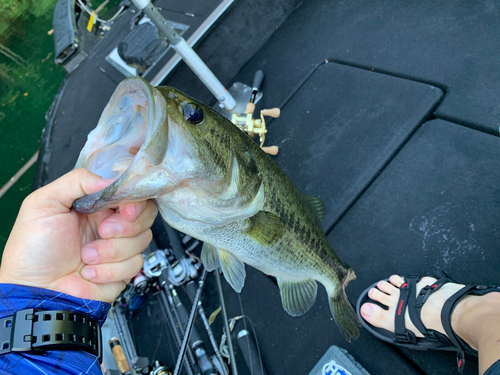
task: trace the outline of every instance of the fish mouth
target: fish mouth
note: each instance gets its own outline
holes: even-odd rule
[[[115,207],[124,202],[149,198],[154,192],[135,189],[141,178],[150,173],[151,169],[161,164],[168,147],[168,120],[165,122],[166,110],[165,100],[157,90],[151,87],[148,82],[138,77],[132,77],[120,82],[105,108],[96,127],[89,135],[87,141],[78,158],[75,168],[83,167],[104,178],[117,179],[106,188],[96,193],[84,197],[74,202],[73,207],[79,212],[87,214],[95,212],[108,207]]]
[[[150,85],[142,79],[137,77],[132,77],[119,84],[105,108],[95,129],[89,134],[87,142],[81,152],[75,168],[83,167],[105,178],[118,179],[132,163],[134,159],[145,143],[149,129],[153,127],[155,120],[155,107],[154,94]]]

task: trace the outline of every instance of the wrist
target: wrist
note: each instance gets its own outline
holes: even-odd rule
[[[52,288],[39,281],[38,282],[30,281],[25,278],[19,279],[21,278],[14,277],[10,275],[6,272],[1,272],[4,270],[0,269],[0,284],[10,284],[23,286],[30,287],[41,288],[49,290],[53,289]]]

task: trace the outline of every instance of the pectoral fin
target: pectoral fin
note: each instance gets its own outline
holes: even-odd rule
[[[299,281],[291,281],[278,278],[278,285],[280,289],[281,296],[283,307],[287,313],[293,316],[298,316],[303,314],[311,308],[315,301],[317,293],[317,281],[310,279]]]
[[[229,252],[223,249],[219,249],[220,261],[223,273],[228,283],[232,286],[235,291],[239,293],[243,287],[246,275],[245,264],[242,262]]]
[[[325,205],[324,204],[322,200],[318,197],[311,195],[305,195],[311,209],[316,215],[319,219],[320,221],[325,217],[326,213]]]
[[[203,264],[207,271],[212,271],[220,267],[220,262],[219,253],[217,249],[212,245],[206,242],[204,242],[203,247],[201,253],[201,259]]]
[[[263,211],[259,211],[258,213],[248,219],[250,222],[250,227],[247,229],[246,234],[256,240],[262,245],[267,246],[271,245],[281,238],[285,231],[285,225],[278,216],[272,213]]]

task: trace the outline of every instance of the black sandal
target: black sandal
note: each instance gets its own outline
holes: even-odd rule
[[[356,308],[358,317],[362,325],[372,334],[382,341],[405,348],[424,351],[431,350],[453,351],[457,352],[457,362],[459,373],[463,372],[465,361],[464,352],[476,356],[478,352],[473,349],[454,332],[451,326],[451,315],[457,303],[466,295],[483,295],[493,292],[500,292],[500,287],[496,286],[474,285],[467,285],[448,298],[441,311],[441,319],[446,335],[434,330],[427,329],[421,321],[421,310],[430,295],[437,291],[448,282],[457,283],[443,271],[437,271],[437,281],[432,285],[425,286],[414,299],[409,296],[416,296],[416,284],[424,277],[416,274],[410,274],[404,278],[405,282],[400,288],[400,295],[395,316],[395,333],[373,326],[364,320],[360,313],[361,306],[366,302],[378,303],[368,298],[368,291],[372,288],[376,288],[377,283],[366,289],[358,299]],[[407,308],[411,321],[424,337],[416,337],[414,333],[406,329],[405,322],[405,312]]]

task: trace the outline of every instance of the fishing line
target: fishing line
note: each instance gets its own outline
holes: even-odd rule
[[[177,344],[177,350],[179,346],[175,341],[175,337],[172,331],[170,326],[167,322],[166,320],[162,319],[163,320],[162,331],[166,325],[167,327],[174,339],[173,341]],[[173,349],[172,340],[170,340],[169,343],[170,344],[169,347],[171,352],[172,358],[175,358],[176,356]],[[153,356],[152,358],[154,358]],[[160,344],[160,341],[159,342]]]
[[[160,336],[158,340],[158,343],[151,360],[154,361],[155,358],[158,351],[160,345],[162,341],[162,338],[164,330],[165,328],[163,323],[161,326]],[[172,350],[172,345],[169,345],[171,350],[172,357],[174,357],[173,348]]]
[[[260,347],[255,328],[254,329],[253,321],[246,315],[242,315],[234,318],[232,319],[238,320],[243,318],[243,319],[248,319],[249,322],[254,336],[259,358],[261,370],[261,373],[264,374],[263,362]],[[246,327],[245,321],[246,320],[243,320],[243,322]],[[252,373],[252,369],[250,369],[251,371]]]
[[[245,317],[245,313],[244,311],[242,302],[240,294],[239,293],[237,294],[241,312],[243,317],[244,315]],[[251,352],[250,345],[250,341],[247,341],[247,349],[250,354]],[[245,330],[249,331],[245,320],[243,318],[243,323]],[[250,361],[250,373],[253,374],[253,365]],[[261,362],[261,367],[262,365],[262,360]],[[260,359],[260,355],[259,353],[259,357]],[[255,340],[257,340],[256,338]]]

